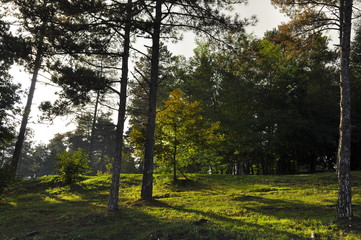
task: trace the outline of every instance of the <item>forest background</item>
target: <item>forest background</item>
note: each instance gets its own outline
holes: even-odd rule
[[[172,172],[175,178],[188,172],[242,174],[285,174],[331,170],[335,169],[338,138],[339,110],[339,83],[337,49],[330,46],[330,40],[323,32],[311,31],[303,35],[294,34],[287,23],[267,33],[262,37],[245,34],[243,25],[252,24],[253,18],[239,21],[239,30],[231,29],[227,33],[222,27],[198,40],[193,56],[189,58],[173,55],[164,44],[160,44],[157,112],[155,135],[155,171]],[[44,62],[42,68],[46,69],[53,84],[61,87],[58,100],[43,102],[40,107],[44,113],[41,120],[51,121],[55,116],[72,114],[75,118],[76,129],[65,133],[58,134],[47,144],[35,144],[30,140],[32,132],[28,130],[18,173],[24,176],[41,176],[55,173],[57,156],[65,151],[73,153],[83,148],[89,155],[92,174],[109,172],[111,168],[111,159],[116,148],[116,125],[111,118],[113,109],[117,109],[119,104],[114,96],[121,95],[116,89],[120,76],[119,50],[120,46],[110,38],[100,24],[88,25],[85,30],[83,22],[75,28],[83,35],[76,36],[47,35],[47,40],[50,47],[45,50],[51,61]],[[152,55],[151,48],[145,46],[146,52],[133,47],[134,69],[131,73],[128,110],[129,126],[123,151],[122,171],[131,173],[142,172],[145,153],[143,147],[146,141],[147,100],[151,93]],[[359,112],[359,48],[360,34],[356,27],[351,54],[351,64],[353,107],[353,131],[351,163],[351,169],[360,169]],[[7,76],[4,80],[2,91],[12,90],[12,102],[6,106],[2,124],[4,135],[1,147],[1,164],[8,162],[12,155],[17,126],[16,117],[20,112],[14,107],[19,100],[18,89]],[[24,27],[29,31],[34,29],[44,35],[47,23],[37,26],[35,17],[25,21]],[[141,25],[136,35],[147,34],[146,25]],[[26,56],[15,56],[27,69]],[[169,29],[165,28],[165,33],[172,33],[165,38],[177,38]],[[98,13],[86,10],[90,17],[96,19]],[[24,46],[23,54],[30,49],[20,41],[18,46]],[[43,20],[44,12],[39,10],[39,19]],[[93,33],[91,41],[83,37]],[[104,58],[105,45],[110,51]],[[44,39],[36,36],[36,40],[43,43]],[[90,20],[79,18],[79,22]]]

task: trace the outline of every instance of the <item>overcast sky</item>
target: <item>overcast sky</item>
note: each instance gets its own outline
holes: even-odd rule
[[[271,4],[271,0],[248,0],[248,4],[246,5],[243,4],[238,6],[235,10],[241,18],[249,18],[255,15],[258,21],[255,26],[250,26],[246,28],[247,33],[251,33],[261,38],[265,32],[274,28],[278,28],[276,27],[283,22],[287,22],[288,18]],[[186,33],[183,40],[177,44],[172,44],[168,47],[174,54],[179,55],[183,55],[187,57],[192,56],[194,47],[195,47],[193,34],[189,33]]]
[[[246,28],[247,32],[255,34],[257,36],[262,37],[264,32],[268,30],[271,30],[276,27],[282,22],[288,21],[286,17],[271,5],[270,0],[249,0],[249,4],[240,6],[236,9],[237,13],[243,18],[255,15],[259,21],[255,26]],[[39,113],[38,109],[39,103],[49,99],[49,95],[53,95],[54,89],[49,88],[49,86],[45,86],[40,81],[37,86],[33,103],[31,118],[28,126],[34,130],[34,140],[39,143],[46,143],[57,133],[62,133],[68,131],[73,127],[65,125],[72,119],[69,117],[56,119],[53,125],[45,124],[38,124],[38,117]],[[195,47],[193,34],[185,34],[183,41],[182,41],[176,45],[172,44],[168,48],[176,55],[183,55],[187,57],[191,56],[193,53],[193,48]],[[23,86],[23,88],[28,89],[30,82],[30,77],[26,74],[24,72],[20,73],[18,67],[12,71],[16,81],[20,82]]]

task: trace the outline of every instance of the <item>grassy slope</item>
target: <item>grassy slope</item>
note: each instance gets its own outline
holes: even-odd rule
[[[247,239],[310,239],[311,231],[315,232],[317,239],[361,239],[361,172],[353,172],[353,199],[355,219],[347,224],[335,222],[335,206],[337,198],[337,187],[335,174],[329,173],[313,175],[281,176],[237,176],[215,175],[191,175],[192,182],[183,181],[173,186],[169,177],[156,174],[154,193],[156,200],[151,203],[139,202],[141,175],[123,175],[121,179],[120,210],[116,213],[107,213],[106,208],[110,178],[106,176],[96,177],[88,177],[78,184],[70,187],[59,184],[51,177],[25,181],[14,185],[4,196],[0,197],[0,239],[9,239],[35,232],[34,236],[19,239],[133,239]]]

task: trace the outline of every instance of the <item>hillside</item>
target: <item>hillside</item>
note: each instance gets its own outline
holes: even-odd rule
[[[89,239],[129,239],[133,240],[142,239],[156,240],[175,239],[309,239],[313,230],[317,239],[361,239],[361,172],[353,172],[353,200],[355,217],[351,222],[343,223],[335,221],[337,193],[337,181],[334,173],[325,173],[313,175],[279,176],[240,176],[218,175],[189,175],[190,181],[180,181],[177,185],[172,184],[169,176],[155,175],[155,201],[151,203],[139,202],[141,175],[122,175],[121,179],[120,210],[116,213],[108,213],[106,209],[110,176],[86,177],[78,184],[71,186],[64,186],[57,182],[55,176],[23,181],[12,186],[0,199],[0,239],[30,239],[34,240]]]

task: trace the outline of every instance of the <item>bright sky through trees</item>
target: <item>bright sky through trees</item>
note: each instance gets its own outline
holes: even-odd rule
[[[73,128],[75,128],[72,124],[68,125],[71,121],[72,117],[62,117],[56,118],[52,124],[40,123],[38,121],[40,113],[37,108],[42,101],[56,99],[54,92],[60,89],[44,84],[48,81],[43,77],[39,79],[39,82],[35,94],[31,115],[28,126],[29,128],[33,129],[34,136],[33,140],[40,142],[47,143],[56,133],[60,133],[68,131]],[[249,0],[249,4],[237,7],[236,12],[243,18],[248,18],[254,15],[257,17],[258,21],[255,26],[251,26],[246,29],[248,33],[252,33],[257,36],[261,37],[265,31],[270,30],[276,27],[281,23],[287,21],[286,17],[271,5],[270,0]],[[189,57],[193,55],[193,50],[195,46],[194,40],[194,35],[191,33],[184,33],[183,40],[176,44],[169,44],[169,50],[175,55],[182,55]],[[11,72],[14,76],[14,80],[22,84],[23,89],[28,90],[30,83],[30,76],[23,71],[20,71],[19,67],[14,67]]]

